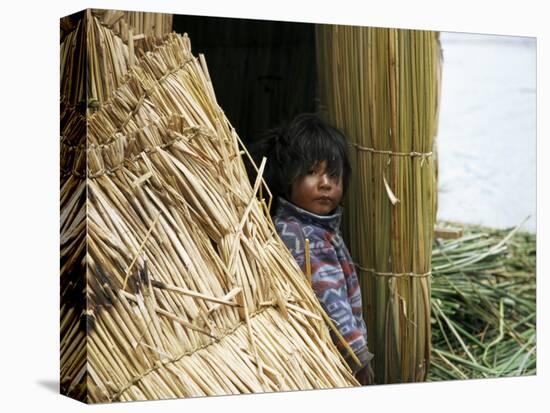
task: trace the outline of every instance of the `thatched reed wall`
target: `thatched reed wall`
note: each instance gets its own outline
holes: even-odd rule
[[[165,35],[172,32],[173,18],[173,14],[113,10],[89,9],[88,13],[92,13],[99,23],[108,28],[122,40],[127,46],[131,37],[139,37],[144,36],[150,39],[161,39]],[[64,36],[74,30],[81,18],[81,13],[60,18],[60,26],[62,41]]]
[[[245,153],[237,135],[218,106],[204,59],[192,56],[189,38],[175,34],[140,38],[141,46],[133,48],[102,20],[106,15],[89,11],[73,21],[73,30],[64,33],[61,48],[61,392],[87,402],[123,401],[348,386],[358,384],[332,342],[322,318],[319,304],[293,259],[279,239],[266,213],[267,207],[260,180],[250,185],[241,160]]]

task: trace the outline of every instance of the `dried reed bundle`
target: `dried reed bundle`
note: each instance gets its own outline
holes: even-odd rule
[[[376,381],[381,383],[417,381],[426,379],[430,353],[430,264],[435,214],[436,188],[432,152],[437,123],[440,67],[440,51],[437,33],[432,32],[344,26],[319,26],[317,31],[318,61],[321,95],[329,119],[346,133],[350,141],[353,178],[346,200],[346,229],[351,251],[360,272],[370,346],[375,355],[374,361]]]
[[[107,10],[92,9],[93,15],[99,19],[103,25],[109,28],[127,44],[131,37],[146,38],[150,40],[158,40],[163,38],[167,34],[172,32],[173,18],[172,14],[146,12]]]
[[[204,59],[193,57],[187,36],[167,35],[163,44],[138,58],[115,87],[97,87],[99,104],[93,112],[88,111],[86,145],[61,145],[68,156],[62,160],[62,233],[69,234],[86,227],[84,259],[86,274],[86,306],[87,347],[75,345],[71,338],[85,339],[74,320],[78,310],[66,304],[62,309],[62,384],[90,402],[138,400],[316,388],[344,387],[358,384],[335,347],[321,317],[322,309],[293,258],[278,237],[267,214],[266,200],[257,200],[264,163],[259,166],[259,177],[252,188],[244,170],[240,140],[217,104]],[[97,54],[96,84],[100,86],[105,60],[125,59],[124,48],[111,48]],[[62,274],[62,282],[75,283],[79,266],[75,263],[73,272]],[[75,248],[64,249],[62,243],[62,261],[74,261]],[[88,33],[100,27],[90,20]],[[74,208],[84,196],[86,208]],[[116,39],[103,39],[105,44],[116,45]],[[101,35],[117,37],[112,31],[104,30]],[[105,52],[123,53],[123,56],[106,56]],[[87,379],[82,391],[82,377]]]
[[[130,67],[136,63],[139,58],[161,45],[164,39],[163,35],[155,36],[146,36],[142,33],[137,35],[133,28],[128,29],[127,38],[122,38],[115,35],[115,31],[102,23],[92,12],[92,10],[88,10],[87,20],[89,27],[87,35],[88,93],[88,100],[102,102],[108,101],[112,92],[120,87]]]

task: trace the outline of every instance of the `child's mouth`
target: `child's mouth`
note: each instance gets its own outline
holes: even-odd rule
[[[320,197],[322,198],[317,198],[317,201],[324,204],[328,204],[332,203],[332,199],[328,197]]]

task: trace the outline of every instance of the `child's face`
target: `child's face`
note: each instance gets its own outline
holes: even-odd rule
[[[343,189],[342,180],[342,176],[330,176],[326,170],[326,161],[321,161],[311,168],[309,172],[304,176],[297,179],[292,185],[291,190],[290,201],[301,208],[318,215],[327,215],[337,207],[342,197]]]

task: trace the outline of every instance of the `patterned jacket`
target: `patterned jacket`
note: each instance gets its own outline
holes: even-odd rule
[[[367,348],[367,333],[362,314],[361,294],[357,275],[348,250],[339,231],[342,210],[339,206],[334,214],[326,216],[317,215],[300,208],[284,199],[279,197],[278,207],[273,220],[278,233],[282,240],[294,257],[305,274],[305,238],[310,240],[310,260],[312,280],[312,286],[322,306],[364,366],[372,357]],[[338,348],[355,371],[360,368],[350,358],[347,351],[336,341]]]

